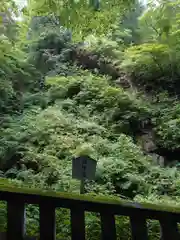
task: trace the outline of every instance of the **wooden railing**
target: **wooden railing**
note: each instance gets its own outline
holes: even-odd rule
[[[161,230],[161,239],[166,240],[179,240],[180,238],[178,231],[177,223],[180,222],[180,209],[175,211],[171,209],[165,210],[157,210],[157,206],[146,206],[140,204],[109,200],[108,201],[103,199],[99,200],[84,196],[77,196],[43,192],[40,196],[38,192],[29,193],[22,190],[4,190],[0,190],[0,200],[7,201],[7,230],[6,237],[1,239],[14,240],[25,240],[25,204],[38,204],[40,209],[40,240],[56,240],[55,211],[56,208],[66,208],[71,210],[71,240],[85,240],[85,211],[100,213],[101,219],[102,240],[115,240],[116,236],[115,215],[129,216],[130,220],[132,236],[133,240],[148,240],[148,233],[146,223],[146,219],[155,219],[160,222]],[[33,237],[28,239],[34,239]]]

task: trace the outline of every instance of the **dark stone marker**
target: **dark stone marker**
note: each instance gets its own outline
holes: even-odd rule
[[[95,175],[97,162],[93,159],[87,156],[82,156],[80,157],[74,158],[72,162],[72,178],[79,179],[77,180],[81,180],[80,193],[83,194],[85,193],[85,181],[86,179],[90,180],[94,180],[95,179]]]

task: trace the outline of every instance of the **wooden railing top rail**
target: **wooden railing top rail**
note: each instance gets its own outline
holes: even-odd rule
[[[180,208],[176,208],[164,206],[160,206],[151,204],[142,204],[130,202],[108,198],[79,195],[64,193],[59,193],[47,191],[43,191],[38,189],[34,190],[26,188],[18,188],[15,186],[5,186],[0,183],[0,200],[3,200],[7,202],[7,232],[4,239],[9,240],[25,240],[25,204],[36,204],[39,206],[40,218],[40,240],[56,240],[56,230],[55,209],[61,207],[70,209],[71,221],[71,240],[86,240],[85,227],[85,211],[96,212],[100,214],[101,220],[101,232],[102,240],[115,240],[117,239],[115,219],[115,215],[121,215],[128,216],[130,220],[132,240],[148,240],[148,234],[146,222],[147,219],[155,219],[159,221],[161,228],[161,240],[180,240],[180,236],[178,230],[178,224],[180,221]]]
[[[56,208],[61,207],[71,209],[74,205],[78,206],[85,211],[97,212],[101,212],[105,209],[115,215],[121,215],[128,216],[132,214],[143,215],[150,219],[158,219],[168,214],[168,216],[172,215],[173,219],[180,216],[180,207],[172,207],[165,205],[161,205],[142,203],[137,203],[119,199],[87,195],[81,195],[70,193],[63,193],[38,189],[11,187],[0,186],[0,200],[8,201],[12,201],[19,202],[31,204],[41,204],[42,202],[52,206]]]

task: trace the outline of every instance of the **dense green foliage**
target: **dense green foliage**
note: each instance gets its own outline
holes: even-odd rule
[[[86,194],[102,195],[145,202],[164,203],[171,205],[180,205],[180,174],[179,170],[180,136],[179,64],[180,60],[179,11],[179,1],[159,1],[158,5],[149,4],[148,8],[142,5],[137,1],[115,1],[115,4],[96,1],[81,1],[67,5],[70,1],[35,1],[31,0],[23,11],[23,18],[21,22],[15,21],[11,12],[18,14],[17,8],[14,4],[8,5],[8,1],[4,1],[4,6],[0,10],[6,18],[2,17],[0,32],[0,161],[0,182],[33,188],[44,188],[64,192],[79,193],[79,182],[71,178],[72,157],[86,154],[97,160],[97,166],[96,177],[94,181],[86,181]],[[57,239],[69,239],[70,230],[69,223],[69,211],[57,209]],[[92,214],[87,214],[87,239],[98,240],[100,236],[99,216]],[[27,212],[28,234],[33,235],[38,234],[38,220],[39,209],[35,206],[28,206]],[[117,218],[119,239],[130,239],[129,222],[127,218]],[[159,225],[155,222],[149,222],[150,239],[154,240],[159,238]],[[0,203],[0,229],[4,229],[6,225],[4,203]],[[143,147],[152,140],[153,144],[152,148]],[[164,158],[164,163],[159,164],[158,157]],[[69,19],[66,12],[70,13]]]

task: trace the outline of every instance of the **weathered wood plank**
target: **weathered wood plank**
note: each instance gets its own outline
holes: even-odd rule
[[[24,240],[25,234],[25,206],[23,202],[18,202],[11,200],[13,201],[9,201],[7,205],[7,240]]]
[[[73,207],[71,210],[71,232],[72,240],[85,240],[85,215],[84,210],[78,207]]]
[[[174,220],[170,218],[169,219],[167,214],[167,218],[160,220],[161,230],[161,240],[180,240],[180,235],[178,231],[178,229],[177,222]]]
[[[56,238],[56,224],[55,211],[55,207],[54,207],[50,205],[45,203],[40,203],[40,240],[55,240]]]
[[[22,189],[16,191],[18,192],[11,192],[11,189],[7,190],[0,188],[0,200],[5,201],[9,201],[14,200],[14,202],[18,202],[23,201],[28,204],[40,204],[45,201],[56,207],[57,208],[61,207],[71,209],[72,205],[78,205],[82,207],[87,211],[96,212],[98,213],[108,209],[115,215],[121,215],[126,216],[135,215],[139,216],[139,213],[148,219],[153,219],[158,220],[163,217],[168,213],[169,216],[175,218],[178,222],[180,217],[180,212],[178,208],[176,213],[173,207],[168,207],[168,212],[163,208],[165,207],[157,206],[153,207],[152,204],[152,210],[150,205],[146,205],[129,202],[114,202],[108,199],[108,203],[106,200],[100,200],[92,198],[92,199],[88,196],[78,196],[73,194],[57,193],[47,192],[39,190],[39,194],[36,190],[29,190],[29,193],[26,193],[27,189],[24,194]]]
[[[131,229],[132,236],[132,240],[148,240],[148,234],[146,222],[146,219],[140,216],[136,215],[134,217],[134,215],[130,217]]]
[[[101,230],[102,240],[116,240],[116,230],[115,217],[114,215],[107,212],[107,210],[103,211],[105,212],[101,212]]]

